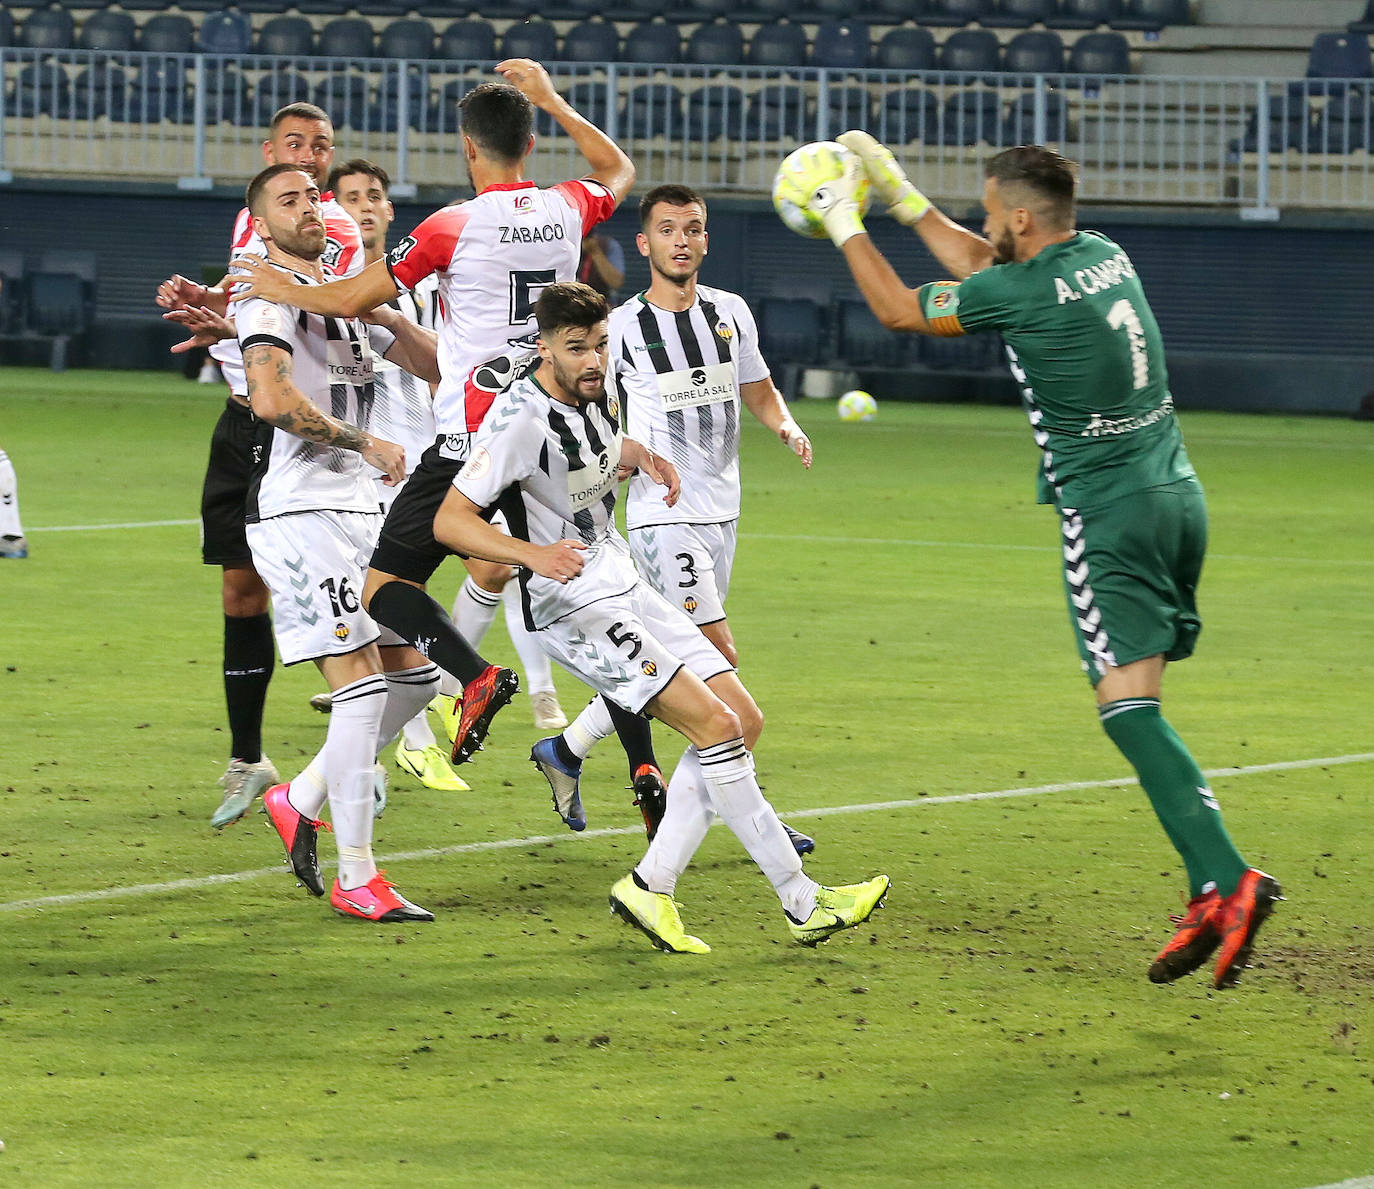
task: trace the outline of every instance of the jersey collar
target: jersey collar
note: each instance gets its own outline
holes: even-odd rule
[[[496,183],[484,188],[480,193],[485,193],[497,191],[508,191],[533,188],[536,188],[536,183],[532,180],[526,180],[522,181],[509,183]]]

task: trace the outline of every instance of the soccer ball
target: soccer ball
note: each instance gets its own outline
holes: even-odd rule
[[[838,417],[844,422],[868,421],[874,419],[877,413],[877,405],[875,400],[867,391],[852,390],[845,393],[838,399],[836,409]]]
[[[807,238],[825,239],[828,235],[820,217],[809,209],[809,200],[819,186],[846,177],[853,179],[861,216],[868,208],[869,182],[858,157],[838,142],[824,141],[804,145],[790,153],[779,165],[772,187],[772,203],[783,223],[792,231]]]

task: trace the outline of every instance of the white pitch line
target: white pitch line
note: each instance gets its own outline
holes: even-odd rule
[[[1364,1176],[1336,1183],[1312,1187],[1312,1189],[1374,1189],[1374,1176]]]
[[[200,521],[196,519],[183,519],[179,520],[168,520],[80,525],[70,525],[35,527],[28,529],[29,535],[59,532],[76,532],[167,527],[177,527],[198,525]]]
[[[1136,784],[1136,777],[1121,777],[1102,780],[1058,783],[962,794],[784,811],[779,815],[790,820],[835,815],[920,808],[930,806],[1048,795],[1065,792],[1123,787]],[[60,906],[197,889],[281,875],[281,865],[158,883],[117,887],[0,903],[0,912]],[[639,834],[641,825],[590,830],[577,834],[537,835],[395,853],[377,858],[378,864],[428,859],[570,842],[579,839]],[[1374,752],[1205,770],[1207,778],[1224,778],[1345,765],[1374,761]]]

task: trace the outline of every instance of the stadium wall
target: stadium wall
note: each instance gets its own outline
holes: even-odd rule
[[[1362,295],[1374,270],[1374,242],[1365,219],[1310,215],[1286,217],[1273,224],[1249,225],[1220,213],[1108,209],[1082,211],[1080,225],[1101,230],[1121,242],[1141,274],[1169,350],[1172,388],[1180,407],[1351,413],[1374,384],[1374,344]],[[176,270],[193,275],[223,264],[238,197],[59,191],[8,186],[0,210],[0,242],[34,256],[51,248],[94,253],[98,270],[96,328],[71,346],[70,364],[105,367],[176,367],[166,348],[182,336],[159,319],[151,298],[159,280]],[[827,245],[798,240],[758,203],[724,199],[711,206],[711,255],[704,274],[711,284],[745,293],[752,301],[795,293],[847,296],[855,293],[840,256]],[[1001,368],[982,374],[952,376],[913,370],[863,375],[886,399],[1016,399],[1009,379]],[[881,217],[872,221],[874,237],[902,275],[914,284],[941,272],[916,239]],[[643,286],[648,274],[633,245],[637,219],[633,200],[614,217],[609,229],[627,249],[627,293]],[[34,344],[0,343],[0,361],[46,363],[46,352]],[[398,204],[393,233],[397,239],[439,204]],[[972,209],[953,213],[976,223]]]

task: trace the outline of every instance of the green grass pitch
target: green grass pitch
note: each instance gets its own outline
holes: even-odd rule
[[[1373,1174],[1374,941],[1370,925],[1374,534],[1370,427],[1346,421],[1185,413],[1183,429],[1209,495],[1212,527],[1199,654],[1166,677],[1166,713],[1213,777],[1231,832],[1250,861],[1280,877],[1287,893],[1238,989],[1214,994],[1204,974],[1161,989],[1144,978],[1183,888],[1179,866],[1137,786],[1098,728],[1061,605],[1055,520],[1031,501],[1037,456],[1016,410],[884,404],[873,424],[840,425],[828,403],[798,407],[817,450],[809,475],[755,424],[744,432],[745,509],[730,611],[746,681],[767,713],[759,773],[775,806],[820,841],[807,867],[825,882],[890,872],[894,889],[873,922],[812,952],[790,944],[773,895],[731,836],[714,829],[679,890],[686,924],[715,947],[707,958],[662,956],[607,912],[607,890],[643,851],[618,749],[605,745],[587,764],[588,834],[565,832],[526,753],[536,735],[523,697],[500,717],[462,795],[433,794],[397,771],[375,845],[401,890],[439,915],[433,926],[383,929],[341,919],[295,886],[261,815],[218,834],[207,826],[225,759],[218,572],[199,565],[195,520],[204,456],[222,394],[169,375],[3,369],[0,443],[15,461],[32,557],[0,564],[0,1179],[0,1186],[796,1187],[1310,1187]],[[321,685],[311,665],[277,671],[269,698],[265,746],[284,773],[296,770],[321,743],[325,723],[305,702]],[[581,686],[563,675],[564,706],[581,705]],[[499,623],[486,650],[512,657]],[[457,587],[456,563],[437,586],[442,600]]]

